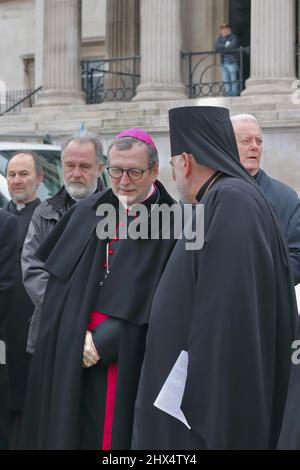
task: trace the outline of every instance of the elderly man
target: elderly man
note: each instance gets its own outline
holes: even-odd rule
[[[89,132],[84,132],[72,136],[63,143],[61,155],[64,180],[64,185],[56,195],[42,202],[33,215],[23,249],[22,258],[23,281],[28,294],[36,307],[31,319],[27,344],[28,353],[34,353],[39,327],[41,309],[48,278],[48,274],[44,269],[43,263],[34,255],[40,245],[47,237],[56,224],[67,211],[71,207],[78,201],[89,196],[94,193],[103,189],[103,184],[100,176],[103,170],[103,156],[102,143],[96,134]]]
[[[4,209],[16,216],[18,224],[18,279],[12,297],[10,312],[6,319],[7,360],[9,383],[9,401],[11,420],[11,448],[15,448],[18,436],[23,406],[25,397],[30,358],[26,350],[29,322],[35,308],[23,287],[21,267],[21,254],[31,218],[40,201],[37,195],[37,190],[43,179],[42,159],[35,153],[25,151],[15,153],[7,163],[6,174],[11,200]]]
[[[262,154],[263,142],[262,130],[258,122],[254,116],[247,114],[239,114],[231,118],[237,142],[240,160],[242,164],[246,169],[255,179],[258,184],[277,215],[285,234],[288,245],[291,260],[291,264],[295,286],[300,282],[300,201],[296,192],[287,185],[268,176],[260,167]]]
[[[0,450],[9,449],[9,433],[8,396],[8,389],[6,365],[6,344],[4,332],[4,322],[9,313],[9,308],[13,292],[17,278],[18,260],[18,228],[16,218],[2,209],[0,209],[0,394],[1,398],[0,403]]]
[[[261,194],[256,184],[240,163],[228,110],[224,108],[198,106],[172,109],[169,116],[173,176],[183,201],[204,203],[204,244],[201,250],[186,251],[185,240],[178,240],[161,278],[152,303],[145,355],[136,402],[133,445],[134,449],[266,449],[276,447],[286,396],[290,365],[289,349],[294,333],[297,312],[288,256],[275,215]]]
[[[173,240],[162,238],[164,219],[157,227],[156,238],[131,237],[129,228],[138,224],[135,209],[144,211],[144,226],[149,234],[151,217],[160,205],[171,206],[174,201],[157,179],[158,169],[158,153],[152,138],[142,130],[134,128],[121,132],[108,149],[108,168],[112,189],[83,201],[66,214],[39,251],[39,256],[46,260],[45,266],[50,276],[44,303],[40,333],[33,360],[25,413],[22,448],[43,449],[124,449],[130,448],[133,410],[139,373],[143,354],[148,316],[154,291],[174,244]],[[106,224],[104,216],[107,211],[112,213],[113,229],[106,234]]]

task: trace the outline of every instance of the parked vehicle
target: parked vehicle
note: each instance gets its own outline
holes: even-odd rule
[[[41,157],[43,162],[44,176],[44,180],[38,190],[38,197],[43,200],[54,195],[59,190],[63,183],[60,155],[60,146],[44,144],[11,142],[0,142],[0,208],[10,199],[7,186],[5,175],[7,163],[12,154],[17,151],[28,150],[37,152]]]
[[[61,150],[60,146],[47,144],[8,142],[0,142],[0,207],[4,206],[10,198],[5,177],[7,163],[13,152],[25,150],[34,151],[42,157],[43,162],[44,178],[43,182],[39,187],[37,194],[40,199],[43,200],[54,195],[59,190],[63,183],[63,179],[60,154]],[[105,187],[109,187],[110,185],[108,174],[106,170],[104,170],[102,177]],[[106,165],[106,156],[104,156],[105,167]]]

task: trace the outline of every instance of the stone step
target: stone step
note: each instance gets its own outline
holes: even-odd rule
[[[152,132],[163,133],[168,132],[168,110],[175,107],[199,105],[204,106],[224,106],[230,109],[231,114],[244,113],[254,114],[264,127],[283,127],[299,125],[300,119],[300,104],[294,104],[290,96],[270,98],[265,96],[261,97],[241,97],[236,98],[220,97],[212,97],[199,99],[174,101],[115,103],[117,102],[89,105],[64,106],[24,108],[20,114],[8,114],[0,117],[0,134],[21,132],[26,133],[38,132],[65,135],[69,133],[79,131],[81,122],[85,122],[87,128],[95,130],[104,135],[113,135],[117,132],[127,127],[142,127]]]
[[[11,123],[9,122],[18,123],[29,122],[36,121],[36,114],[34,115],[25,115],[25,116],[20,113],[9,113],[2,116],[0,116],[0,123]]]
[[[102,119],[108,117],[106,118],[116,119],[117,115],[118,114],[114,111],[107,111],[104,113],[99,112],[101,111],[86,111],[84,110],[80,112],[71,112],[67,111],[57,112],[52,115],[53,120],[66,120],[79,119],[83,121],[91,119]],[[41,121],[45,121],[44,116],[43,116]],[[48,118],[47,121],[49,120]]]
[[[68,120],[61,120],[41,121],[37,122],[37,130],[42,132],[57,133],[58,135],[63,134],[67,134],[77,132],[79,132],[82,119],[70,119]],[[86,126],[88,130],[94,130],[100,132],[102,127],[102,123],[101,119],[88,119],[90,120],[85,120]]]
[[[11,133],[16,133],[17,131],[33,133],[37,130],[37,124],[34,120],[30,122],[20,122],[22,121],[15,122],[11,121],[11,122],[0,121],[0,134]]]

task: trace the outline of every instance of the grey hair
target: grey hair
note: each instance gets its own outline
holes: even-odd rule
[[[90,131],[82,131],[84,132],[79,132],[74,134],[68,138],[64,141],[63,142],[61,148],[61,160],[63,161],[64,157],[64,153],[67,146],[70,142],[74,141],[78,142],[82,144],[87,143],[91,143],[94,145],[96,153],[96,159],[98,164],[102,163],[104,162],[103,155],[103,146],[99,136],[95,133]]]
[[[260,127],[260,125],[258,121],[253,114],[237,114],[232,116],[231,115],[231,119],[232,125],[239,122],[252,122],[256,124]]]
[[[5,173],[7,176],[7,172],[8,166],[11,160],[16,156],[20,154],[30,155],[33,159],[34,160],[35,172],[37,176],[41,176],[44,175],[43,168],[43,158],[35,152],[34,151],[26,150],[18,150],[13,153],[10,157],[8,161],[6,166]]]
[[[150,145],[140,140],[133,137],[124,137],[120,138],[115,138],[109,146],[107,153],[108,160],[109,162],[109,157],[112,147],[114,147],[118,150],[122,151],[125,150],[129,150],[135,145],[144,146],[146,149],[148,157],[149,166],[152,167],[159,161],[158,157],[158,153],[156,149],[155,149]]]

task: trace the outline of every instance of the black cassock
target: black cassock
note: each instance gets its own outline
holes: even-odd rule
[[[147,341],[147,347],[136,407],[135,446],[140,449],[195,449],[199,448],[220,449],[267,448],[274,447],[278,434],[286,395],[290,358],[290,348],[293,335],[293,324],[294,298],[287,265],[282,265],[282,258],[268,210],[256,195],[256,191],[246,183],[230,177],[221,177],[202,200],[205,205],[205,245],[202,250],[187,252],[184,247],[185,240],[178,240],[161,279],[153,301]],[[192,431],[179,421],[156,408],[153,404],[182,349],[189,352],[188,373],[182,408]]]
[[[8,385],[7,367],[5,353],[5,346],[6,338],[4,334],[4,322],[9,312],[9,308],[13,290],[17,279],[18,261],[18,244],[17,244],[18,230],[17,219],[0,208],[0,398],[0,450],[4,450],[9,448],[9,440]]]
[[[21,256],[24,243],[32,216],[34,211],[41,201],[38,198],[33,201],[25,205],[23,209],[17,210],[16,204],[11,200],[5,208],[9,212],[15,215],[18,223],[18,263],[17,282],[13,293],[11,302],[10,313],[6,318],[7,358],[8,365],[9,385],[10,409],[15,412],[21,413],[23,408],[30,362],[30,354],[26,352],[26,348],[30,318],[33,314],[34,306],[26,292],[22,281],[21,260]]]
[[[190,114],[180,119],[177,132],[189,136],[189,125],[192,129],[191,141],[200,137],[195,147],[186,142],[172,150],[172,156],[185,151],[197,156],[198,150],[204,164],[221,173],[205,194],[203,187],[197,197],[204,204],[205,224],[204,246],[200,251],[186,251],[185,240],[178,240],[159,283],[152,305],[144,360],[136,402],[133,435],[133,449],[263,449],[276,448],[287,391],[290,366],[290,350],[297,314],[296,303],[287,250],[274,214],[256,185],[239,164],[231,125],[226,123],[228,111],[219,112],[212,108],[213,118],[209,120],[210,108],[206,108],[204,118],[193,127],[189,121]],[[178,419],[153,405],[181,351],[188,351],[187,375],[181,407],[191,430]],[[206,115],[209,123],[205,124]]]
[[[98,205],[109,203],[118,206],[118,199],[109,190],[79,203],[62,218],[39,251],[41,258],[46,260],[46,269],[51,273],[44,302],[39,337],[31,368],[20,447],[32,449],[126,449],[130,447],[134,403],[143,353],[149,311],[154,292],[174,244],[174,240],[118,240],[118,233],[109,242],[109,273],[107,277],[107,241],[99,241],[95,231],[97,223],[102,219],[95,216]],[[102,360],[90,369],[82,368],[82,356],[86,329],[92,330],[93,338]],[[144,204],[151,214],[151,204],[164,203],[169,206],[175,203],[160,183],[156,181],[156,190]]]

